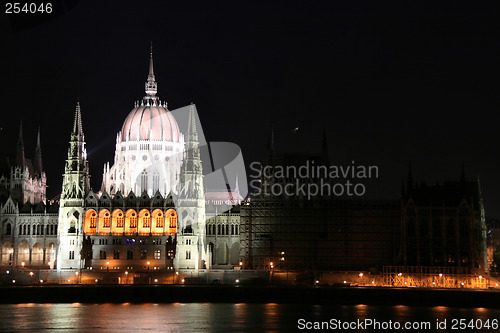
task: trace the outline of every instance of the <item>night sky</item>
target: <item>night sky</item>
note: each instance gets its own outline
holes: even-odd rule
[[[94,191],[101,187],[103,162],[113,161],[116,135],[135,102],[143,97],[148,68],[150,40],[153,46],[158,94],[172,110],[195,102],[207,141],[230,141],[241,146],[246,165],[262,159],[268,130],[273,125],[278,152],[297,151],[320,152],[323,127],[327,131],[330,159],[333,164],[379,165],[380,177],[367,186],[367,197],[398,199],[401,183],[411,161],[415,180],[433,184],[447,180],[459,180],[462,163],[468,179],[480,177],[487,216],[500,217],[499,108],[500,85],[499,7],[484,1],[482,6],[472,1],[467,8],[452,2],[416,1],[391,3],[339,1],[228,2],[140,1],[134,5],[103,1],[56,1],[53,15],[3,14],[0,24],[1,65],[1,114],[0,151],[15,154],[19,123],[23,121],[26,154],[30,157],[34,154],[37,127],[41,126],[43,158],[49,184],[48,197],[59,194],[76,101],[80,100]],[[298,134],[290,132],[298,126]]]

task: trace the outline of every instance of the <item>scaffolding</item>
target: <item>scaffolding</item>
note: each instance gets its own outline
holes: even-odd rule
[[[419,266],[383,266],[383,275],[385,285],[393,287],[420,287],[453,288],[490,288],[490,280],[488,276],[483,275],[474,269],[466,267],[441,267]]]
[[[242,205],[240,220],[240,256],[244,269],[309,271],[313,270],[334,271],[367,270],[374,267],[381,270],[383,265],[393,264],[399,243],[400,201],[350,200],[328,197],[312,199],[272,197],[254,199]]]

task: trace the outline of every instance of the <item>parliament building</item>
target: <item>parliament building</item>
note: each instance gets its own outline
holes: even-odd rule
[[[151,53],[148,77],[145,86],[145,97],[136,103],[117,134],[114,161],[104,165],[102,185],[98,192],[90,189],[90,178],[81,106],[77,103],[69,142],[60,196],[53,200],[46,198],[47,178],[43,168],[39,131],[33,161],[25,157],[22,125],[20,129],[16,157],[2,157],[0,161],[0,266],[5,270],[36,270],[114,272],[150,272],[207,271],[213,269],[267,271],[357,271],[381,272],[384,266],[433,267],[457,267],[486,272],[486,227],[479,181],[466,181],[464,174],[459,181],[429,186],[414,183],[410,169],[400,197],[393,200],[352,199],[332,196],[307,197],[279,195],[241,195],[237,178],[223,190],[206,189],[200,148],[202,144],[195,105],[177,110],[189,120],[183,128],[165,102],[159,101]],[[319,155],[277,154],[271,134],[266,145],[263,165],[272,168],[315,161],[316,165],[329,165],[328,152],[325,139]],[[263,177],[259,183],[264,186],[279,180]],[[319,181],[312,178],[305,182]]]

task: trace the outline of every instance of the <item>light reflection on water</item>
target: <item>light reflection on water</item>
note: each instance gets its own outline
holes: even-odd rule
[[[451,319],[478,319],[485,320],[500,319],[500,309],[433,307],[355,305],[357,306],[323,305],[284,304],[269,303],[265,304],[252,304],[238,303],[234,304],[202,303],[140,304],[127,303],[119,304],[39,304],[20,304],[0,305],[0,332],[41,332],[45,331],[56,332],[139,332],[143,331],[152,332],[217,332],[221,331],[236,332],[275,332],[297,330],[297,321],[302,318],[308,321],[327,321],[334,319],[349,321],[372,319],[379,321],[427,321],[433,323],[447,319],[449,332]],[[431,331],[436,331],[434,325]]]

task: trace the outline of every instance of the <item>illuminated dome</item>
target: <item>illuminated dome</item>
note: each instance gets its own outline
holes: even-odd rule
[[[155,103],[152,105],[137,105],[130,113],[127,117],[123,125],[121,132],[121,141],[137,141],[148,140],[155,141],[178,142],[180,141],[181,134],[177,123],[169,110],[162,106]]]
[[[157,85],[154,74],[152,50],[150,56],[150,65],[148,78],[145,84],[145,96],[140,102],[136,102],[133,109],[125,119],[121,131],[117,134],[114,164],[110,167],[109,162],[104,165],[102,190],[113,196],[118,191],[125,195],[131,191],[139,195],[146,193],[151,197],[159,192],[163,197],[171,193],[177,194],[177,188],[184,150],[184,138],[174,117],[168,109],[166,102],[161,102],[157,96]]]

